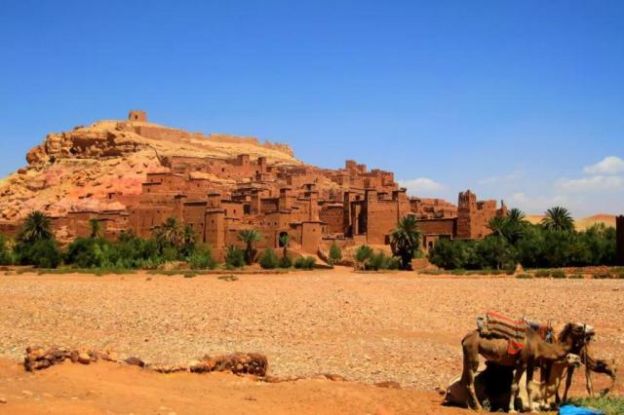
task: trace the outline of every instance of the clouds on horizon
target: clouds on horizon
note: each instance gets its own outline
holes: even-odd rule
[[[614,155],[609,155],[593,164],[578,167],[578,175],[551,177],[537,176],[529,170],[518,169],[506,174],[487,177],[476,181],[477,185],[474,190],[480,198],[498,198],[503,197],[508,206],[520,208],[529,214],[539,214],[551,207],[559,205],[569,208],[575,216],[583,216],[600,213],[622,213],[624,209],[624,159]],[[418,178],[399,181],[400,186],[405,187],[411,196],[434,197],[442,197],[456,204],[454,189],[431,178],[420,177]]]
[[[446,186],[430,178],[425,177],[413,178],[415,179],[399,180],[398,182],[400,186],[406,188],[409,195],[412,196],[431,196],[435,194],[438,194],[446,189]]]

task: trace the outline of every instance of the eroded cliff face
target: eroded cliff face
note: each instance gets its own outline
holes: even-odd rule
[[[108,201],[110,194],[136,195],[141,192],[141,184],[145,181],[147,173],[168,171],[161,161],[172,155],[199,157],[233,158],[240,154],[249,154],[252,158],[262,156],[272,163],[289,164],[301,164],[294,157],[291,148],[283,144],[263,143],[254,138],[223,135],[206,136],[145,122],[115,121],[101,121],[86,127],[77,127],[70,131],[48,134],[43,142],[29,151],[26,156],[27,165],[0,181],[0,222],[17,222],[33,210],[40,210],[52,216],[61,216],[71,211],[84,210],[100,211],[124,209],[119,201],[113,202]]]

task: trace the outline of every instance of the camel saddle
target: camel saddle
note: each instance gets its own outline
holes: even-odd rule
[[[536,331],[543,339],[548,340],[550,328],[537,322],[524,318],[516,320],[500,313],[493,311],[489,311],[482,315],[477,317],[477,327],[480,335],[490,338],[499,338],[511,340],[518,342],[524,341],[528,329]]]

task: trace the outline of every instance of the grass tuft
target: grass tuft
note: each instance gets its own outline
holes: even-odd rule
[[[582,406],[589,407],[600,410],[605,412],[605,415],[619,415],[624,414],[624,397],[606,396],[599,397],[591,398],[587,397],[583,398],[574,398],[570,400],[570,403],[578,406]]]

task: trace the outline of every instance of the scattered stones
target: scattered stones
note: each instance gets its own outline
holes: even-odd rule
[[[123,361],[128,365],[132,365],[137,366],[143,368],[145,367],[145,362],[142,360],[136,357],[129,357]]]
[[[208,356],[204,356],[201,361],[192,363],[189,367],[189,371],[193,373],[203,373],[216,371],[220,372],[227,371],[236,374],[249,374],[259,376],[265,376],[268,369],[268,361],[266,356],[256,353],[236,353],[234,354],[218,356],[214,358]]]
[[[375,386],[382,388],[395,389],[401,389],[401,385],[399,383],[392,381],[383,381],[385,382],[381,382],[375,383]]]

